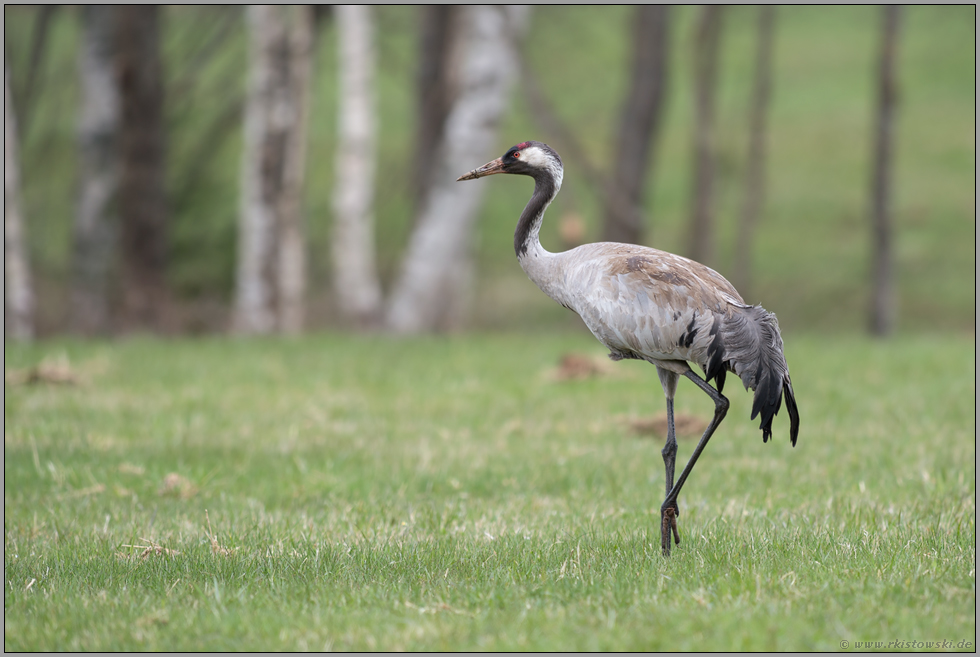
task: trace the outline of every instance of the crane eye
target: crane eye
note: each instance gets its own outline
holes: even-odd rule
[[[520,151],[515,151],[512,156],[516,159],[519,159],[521,154]]]

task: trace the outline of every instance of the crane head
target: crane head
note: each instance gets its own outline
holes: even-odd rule
[[[545,171],[560,179],[562,166],[561,159],[555,151],[544,143],[533,141],[526,141],[512,147],[502,156],[459,177],[457,181],[471,180],[500,173],[521,174],[535,177]]]

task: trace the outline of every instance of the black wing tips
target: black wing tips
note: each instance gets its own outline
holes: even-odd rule
[[[745,323],[745,335],[751,335],[752,327],[757,328],[754,354],[755,366],[750,382],[755,384],[755,393],[752,409],[751,419],[761,416],[760,428],[763,432],[763,439],[766,443],[772,436],[772,421],[781,408],[784,395],[790,419],[790,434],[792,445],[796,445],[799,428],[799,418],[798,409],[788,369],[782,350],[782,340],[780,335],[776,316],[757,306],[746,313],[756,321]]]
[[[709,382],[713,379],[715,380],[718,392],[722,393],[724,387],[726,376],[726,369],[725,356],[726,350],[724,341],[722,337],[721,324],[721,316],[715,315],[709,334],[711,340],[707,348],[708,363],[705,369],[705,380]]]
[[[781,408],[784,395],[790,419],[790,435],[793,446],[796,445],[799,429],[798,409],[783,351],[783,345],[776,316],[759,305],[734,309],[727,316],[716,314],[710,329],[704,368],[706,381],[715,380],[719,394],[724,387],[726,371],[730,371],[739,376],[745,388],[755,390],[750,419],[761,416],[760,428],[766,443],[772,436],[772,421]]]
[[[760,428],[763,432],[763,440],[766,444],[772,435],[772,423],[773,419],[781,407],[782,385],[776,385],[767,371],[757,381],[750,420],[754,420],[757,416],[761,416]],[[775,399],[772,398],[775,391]]]
[[[792,445],[796,446],[800,422],[797,404],[789,375],[787,374],[784,380],[784,393],[786,397],[786,404],[790,419],[790,434]]]
[[[792,446],[796,446],[799,430],[799,416],[797,404],[789,375],[787,373],[780,381],[773,381],[771,377],[766,377],[765,381],[760,382],[756,390],[750,419],[754,419],[761,414],[760,428],[763,432],[763,440],[765,444],[772,436],[772,420],[778,413],[781,407],[783,397],[785,396],[787,410],[790,417],[790,435]]]

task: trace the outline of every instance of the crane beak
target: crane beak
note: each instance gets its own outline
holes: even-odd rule
[[[470,180],[504,172],[503,170],[504,164],[502,158],[498,158],[457,178],[458,181]]]

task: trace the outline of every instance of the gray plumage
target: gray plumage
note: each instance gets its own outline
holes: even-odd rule
[[[785,398],[790,420],[790,438],[795,447],[799,426],[799,416],[776,316],[759,306],[748,305],[726,278],[700,263],[653,248],[619,243],[592,243],[561,253],[550,253],[540,244],[539,233],[546,209],[560,189],[564,171],[559,155],[544,143],[530,141],[514,146],[501,157],[458,178],[468,180],[498,173],[525,174],[535,179],[535,189],[518,222],[513,245],[520,264],[531,280],[552,299],[577,313],[614,359],[642,359],[656,365],[668,404],[668,441],[663,453],[666,467],[668,496],[664,503],[664,553],[669,554],[669,528],[678,542],[676,497],[700,452],[727,411],[728,402],[721,394],[728,371],[738,376],[745,388],[755,392],[751,418],[760,417],[764,442],[771,436],[773,419]],[[677,483],[673,485],[675,442],[673,427],[673,399],[679,375],[689,377],[716,402],[715,416]],[[691,371],[690,362],[698,365],[705,373],[703,380]],[[706,384],[714,379],[717,393]]]
[[[771,435],[771,424],[785,390],[791,417],[795,417],[795,402],[776,317],[759,306],[748,306],[730,283],[714,270],[686,258],[646,247],[613,243],[595,243],[546,257],[540,254],[521,259],[532,279],[555,300],[578,313],[597,339],[609,349],[613,360],[628,358],[644,360],[682,375],[693,362],[703,370],[707,381],[716,380],[718,391],[722,392],[727,371],[737,374],[746,389],[755,390],[752,419],[761,414],[764,441]],[[790,434],[795,446],[798,425],[793,419]]]

